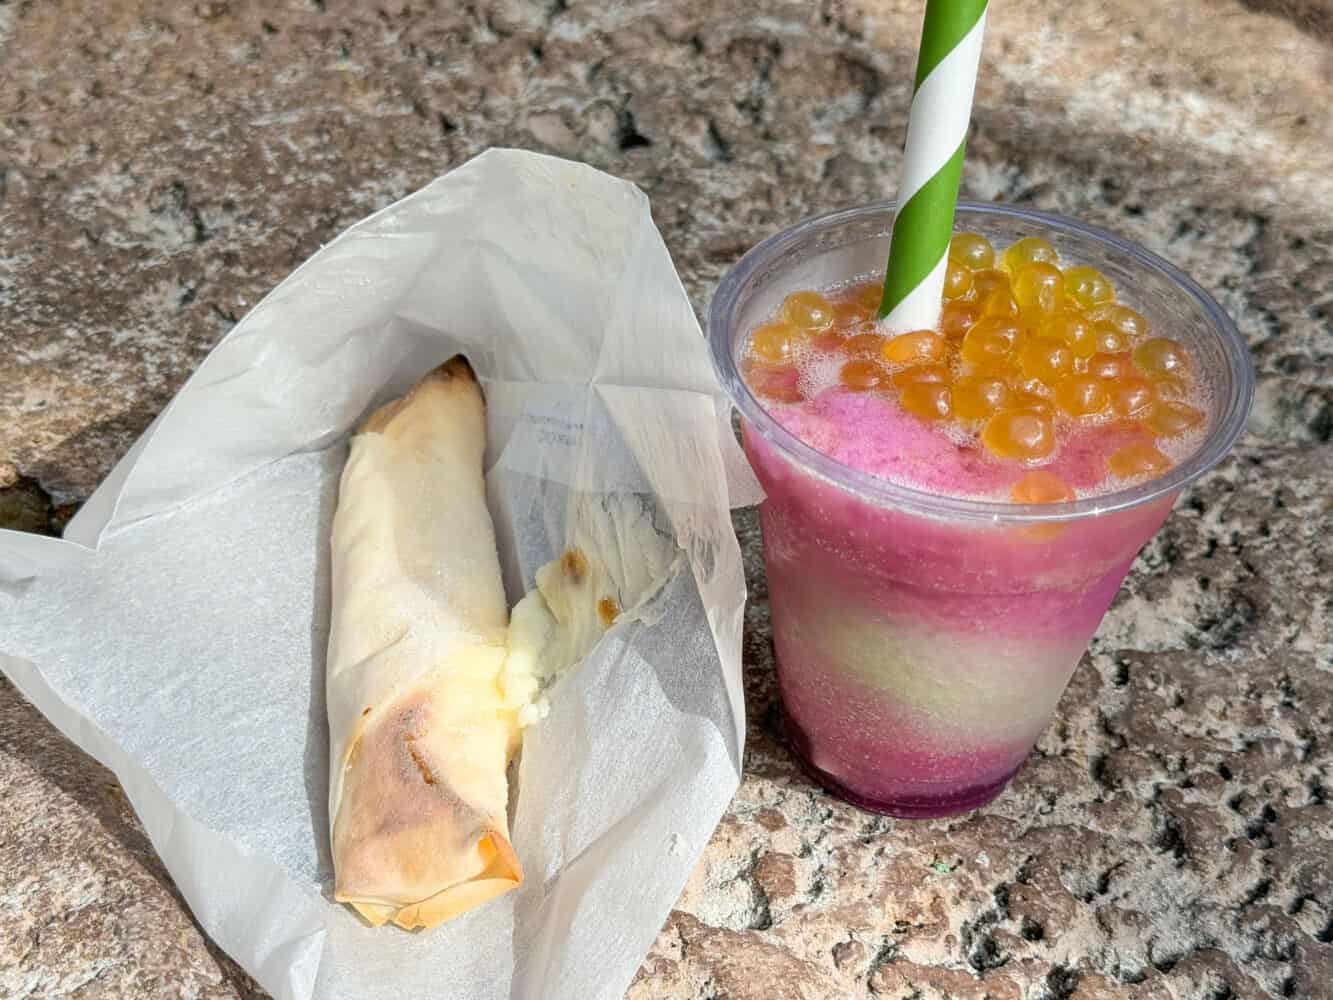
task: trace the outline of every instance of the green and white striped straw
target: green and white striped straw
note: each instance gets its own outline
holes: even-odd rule
[[[945,273],[987,9],[987,0],[927,0],[895,219],[879,317],[891,333],[934,328],[939,320]]]

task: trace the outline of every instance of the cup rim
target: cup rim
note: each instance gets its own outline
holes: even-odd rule
[[[1207,291],[1175,265],[1141,246],[1106,229],[1056,214],[1004,204],[959,200],[959,211],[1023,221],[1060,233],[1072,233],[1093,239],[1133,258],[1139,264],[1162,275],[1195,301],[1208,319],[1232,371],[1231,390],[1206,438],[1185,461],[1149,481],[1099,496],[1047,504],[1025,504],[942,496],[883,479],[835,460],[805,443],[771,417],[740,375],[733,348],[733,332],[730,319],[742,291],[754,271],[771,258],[815,236],[866,216],[884,214],[891,220],[897,202],[886,200],[816,215],[765,239],[746,252],[722,278],[709,305],[708,336],[715,373],[734,406],[753,430],[810,473],[876,504],[888,505],[923,514],[999,522],[1062,522],[1105,514],[1140,505],[1179,491],[1221,461],[1244,431],[1254,396],[1254,373],[1249,349],[1234,322]]]

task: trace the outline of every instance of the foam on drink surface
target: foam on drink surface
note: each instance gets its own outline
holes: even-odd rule
[[[937,330],[888,335],[875,320],[880,278],[866,274],[825,289],[795,291],[742,348],[739,362],[747,383],[775,418],[809,445],[848,465],[910,487],[962,498],[1033,502],[1103,495],[1154,478],[1194,453],[1208,428],[1211,399],[1189,350],[1118,298],[1110,280],[1086,264],[1061,265],[1053,246],[1029,237],[998,253],[979,234],[959,233],[952,244],[942,323]]]

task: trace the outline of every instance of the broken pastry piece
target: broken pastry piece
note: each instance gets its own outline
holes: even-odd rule
[[[352,905],[373,925],[391,920],[404,928],[432,927],[520,884],[523,874],[508,837],[506,769],[519,744],[518,708],[504,697],[500,684],[506,657],[507,610],[483,479],[484,405],[481,389],[467,361],[458,355],[429,374],[411,392],[374,412],[351,441],[332,530],[332,617],[328,656],[327,691],[331,746],[330,813],[337,899]]]
[[[513,608],[509,638],[509,652],[500,684],[508,703],[517,708],[520,727],[529,725],[545,717],[547,706],[543,694],[567,669],[584,659],[620,615],[638,611],[667,580],[680,552],[671,533],[654,525],[653,508],[634,494],[583,495],[579,498],[571,515],[570,545],[560,556],[536,570],[535,587]]]

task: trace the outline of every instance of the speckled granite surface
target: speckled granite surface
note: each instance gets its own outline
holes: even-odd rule
[[[1333,17],[1319,0],[1181,0],[1171,3],[1012,0],[993,9],[965,191],[1069,213],[1119,230],[1182,264],[1220,297],[1253,345],[1261,380],[1251,432],[1231,460],[1191,491],[1141,557],[1028,766],[998,803],[960,820],[905,824],[862,814],[814,790],[784,754],[775,702],[767,605],[753,516],[737,515],[753,585],[746,647],[750,724],[745,783],[634,984],[630,997],[1205,998],[1333,997],[1333,812],[1326,800],[1333,749],[1333,444],[1333,115]],[[641,183],[697,306],[702,309],[717,277],[753,241],[809,213],[892,193],[920,10],[907,0],[788,3],[405,2],[24,2],[0,3],[0,524],[57,530],[237,316],[339,229],[492,144],[524,146],[581,158]],[[0,681],[0,995],[7,997],[259,997],[264,995],[197,930],[110,775],[80,755]]]

